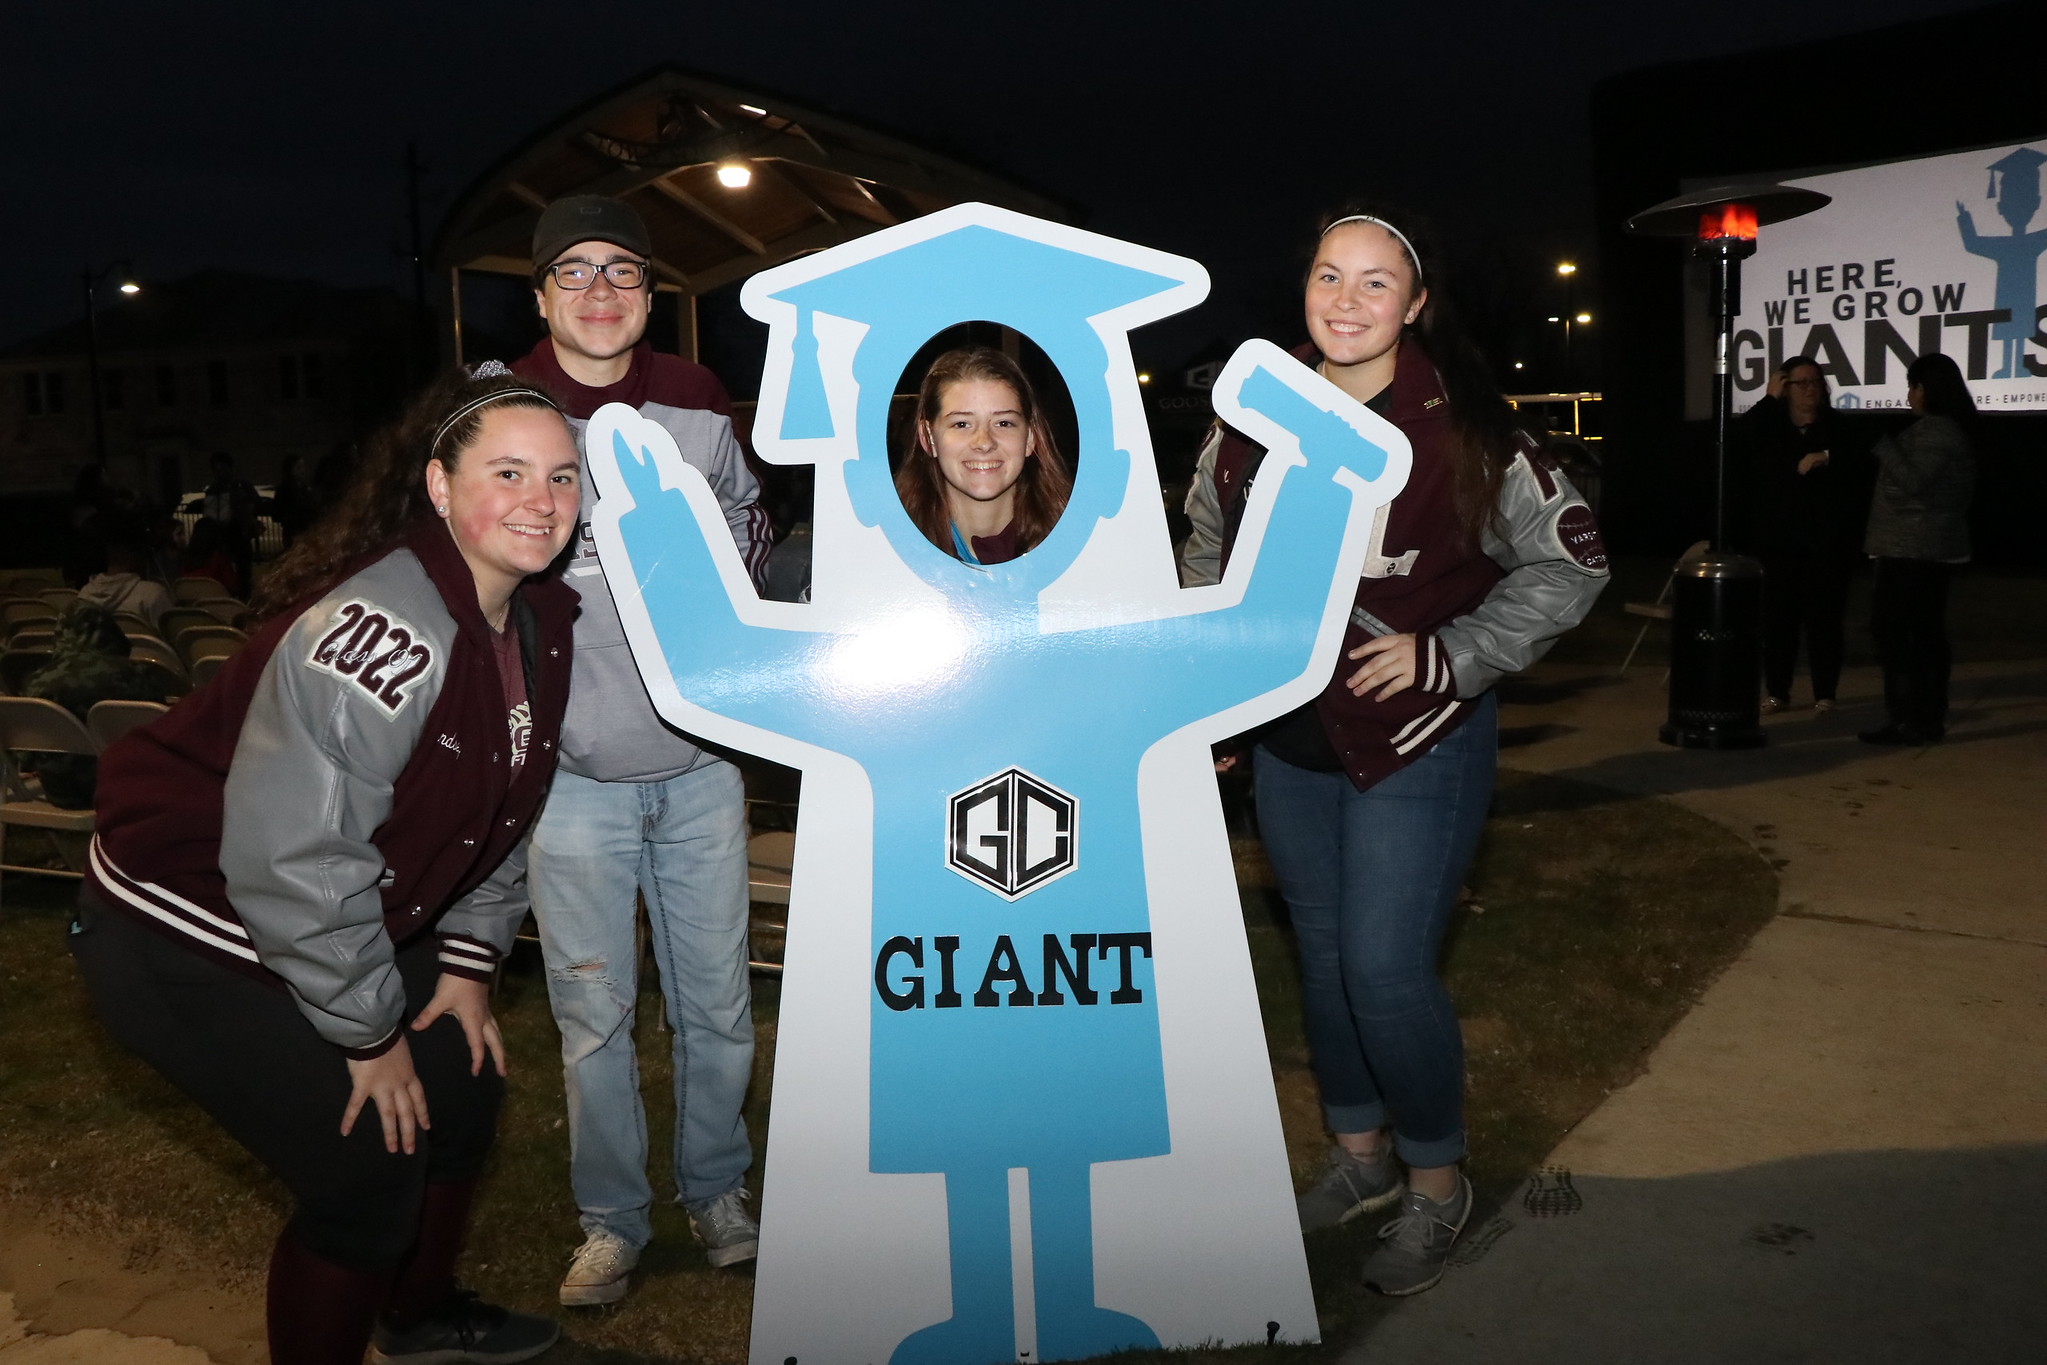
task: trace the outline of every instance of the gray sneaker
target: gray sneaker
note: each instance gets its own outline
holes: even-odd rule
[[[1409,1295],[1429,1289],[1441,1279],[1449,1253],[1470,1214],[1472,1199],[1471,1184],[1459,1173],[1457,1193],[1441,1204],[1411,1189],[1406,1194],[1398,1214],[1379,1229],[1380,1245],[1365,1262],[1362,1278],[1367,1286],[1389,1296]]]
[[[1333,1148],[1322,1174],[1297,1197],[1297,1210],[1303,1233],[1335,1226],[1362,1214],[1385,1207],[1400,1197],[1404,1186],[1397,1163],[1386,1148],[1377,1161],[1360,1161],[1339,1145]]]
[[[628,1294],[630,1274],[639,1261],[640,1251],[618,1236],[602,1231],[591,1233],[572,1256],[571,1265],[559,1289],[559,1300],[565,1307],[595,1306],[618,1302]]]
[[[745,1208],[750,1193],[742,1187],[686,1207],[691,1230],[706,1249],[707,1258],[713,1267],[723,1267],[754,1259],[758,1248],[758,1225]]]

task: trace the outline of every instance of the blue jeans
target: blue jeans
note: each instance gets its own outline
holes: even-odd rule
[[[636,1009],[635,891],[646,901],[652,946],[672,1028],[675,1121],[674,1178],[679,1200],[691,1205],[735,1189],[752,1160],[741,1108],[751,1076],[754,1040],[750,1003],[746,834],[742,779],[733,765],[718,762],[661,782],[600,782],[559,770],[530,840],[529,877],[554,1016],[562,1036],[574,1193],[586,1233],[609,1232],[638,1247],[650,1240],[647,1133],[632,1033]]]
[[[1295,929],[1300,957],[1306,1034],[1327,1123],[1334,1133],[1371,1133],[1391,1123],[1396,1152],[1410,1166],[1429,1168],[1452,1164],[1464,1156],[1462,1040],[1458,1022],[1437,970],[1442,941],[1487,815],[1497,757],[1497,705],[1488,692],[1465,723],[1414,763],[1360,793],[1345,774],[1305,771],[1256,749],[1254,777],[1260,830]]]

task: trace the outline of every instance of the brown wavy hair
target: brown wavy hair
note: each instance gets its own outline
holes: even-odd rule
[[[1430,222],[1404,209],[1355,201],[1323,216],[1305,268],[1312,270],[1322,237],[1343,219],[1364,214],[1396,225],[1412,247],[1395,240],[1417,281],[1428,292],[1420,314],[1403,331],[1403,344],[1417,344],[1435,367],[1442,382],[1454,435],[1453,502],[1460,528],[1475,547],[1487,522],[1496,516],[1504,478],[1524,440],[1513,411],[1492,380],[1490,367],[1459,321],[1446,277],[1445,260]],[[1425,264],[1415,259],[1415,252],[1428,258]]]
[[[1050,533],[1064,510],[1072,489],[1072,477],[1029,379],[1015,359],[988,347],[968,347],[945,352],[934,361],[922,381],[904,456],[894,483],[910,519],[932,544],[953,555],[952,521],[946,498],[946,487],[936,458],[921,446],[919,432],[941,415],[944,390],[956,383],[980,381],[1001,382],[1016,392],[1031,441],[1033,458],[1027,459],[1016,486],[1015,517],[1019,554],[1035,546]]]
[[[479,434],[485,414],[508,406],[559,411],[528,382],[506,373],[476,380],[457,367],[430,384],[395,422],[370,438],[349,486],[330,509],[270,568],[251,605],[258,620],[268,619],[328,590],[347,576],[353,566],[390,550],[416,519],[434,514],[426,488],[426,466],[436,456],[451,473]],[[472,410],[442,430],[443,424],[464,405],[494,392],[507,396]]]

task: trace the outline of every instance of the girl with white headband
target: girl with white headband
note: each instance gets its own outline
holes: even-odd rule
[[[574,593],[544,576],[577,525],[579,473],[575,442],[549,395],[500,373],[450,376],[375,441],[349,493],[271,569],[256,607],[269,618],[208,685],[101,755],[95,840],[72,943],[100,1016],[116,1039],[189,1095],[289,1188],[295,1208],[270,1257],[267,1324],[271,1360],[299,1365],[411,1362],[522,1361],[549,1349],[556,1325],[489,1305],[457,1287],[453,1273],[503,1093],[504,1055],[488,987],[526,909],[523,836],[548,786],[568,690]]]
[[[1488,808],[1498,747],[1494,682],[1529,665],[1588,610],[1608,575],[1593,515],[1553,463],[1518,430],[1481,357],[1450,321],[1440,263],[1410,214],[1362,208],[1330,216],[1317,238],[1303,293],[1308,342],[1294,353],[1337,387],[1397,425],[1413,446],[1408,484],[1375,525],[1338,666],[1320,698],[1250,735],[1260,827],[1299,941],[1307,1037],[1333,1147],[1326,1168],[1297,1200],[1304,1232],[1386,1210],[1370,1223],[1381,1239],[1363,1267],[1366,1283],[1386,1294],[1418,1293],[1436,1283],[1470,1212],[1462,1105],[1464,1073],[1459,1024],[1436,970],[1441,945]],[[1194,528],[1182,556],[1184,584],[1220,581],[1263,450],[1219,423],[1205,443],[1186,507]]]

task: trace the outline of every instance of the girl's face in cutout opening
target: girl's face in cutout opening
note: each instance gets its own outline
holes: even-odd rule
[[[1035,447],[1017,390],[1001,380],[975,379],[950,383],[941,392],[938,416],[920,424],[919,439],[922,449],[936,459],[955,524],[971,520],[998,530],[1012,518],[1016,486]]]

